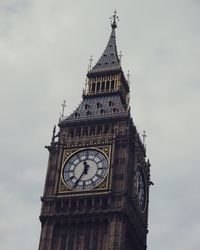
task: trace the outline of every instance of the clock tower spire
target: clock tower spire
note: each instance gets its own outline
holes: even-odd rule
[[[116,31],[118,18],[115,11],[111,21],[111,34],[106,47],[100,58],[95,65],[88,70],[86,86],[84,90],[82,102],[70,116],[66,117],[62,115],[58,125],[59,129],[58,134],[53,133],[53,140],[47,148],[49,152],[49,159],[42,203],[40,219],[42,228],[39,246],[39,250],[128,250],[146,250],[148,209],[150,174],[150,164],[146,157],[146,151],[145,146],[138,133],[130,114],[129,101],[129,80],[125,77],[117,51],[115,29]]]

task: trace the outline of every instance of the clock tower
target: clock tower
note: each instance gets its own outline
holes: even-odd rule
[[[40,218],[41,224],[41,232],[39,250],[146,250],[149,190],[150,178],[150,164],[146,157],[146,150],[144,144],[140,138],[133,120],[130,115],[129,98],[129,83],[124,74],[117,51],[116,40],[117,17],[115,12],[111,24],[111,34],[107,45],[101,57],[94,67],[90,67],[87,74],[87,80],[81,104],[69,117],[61,117],[58,125],[59,129],[57,134],[54,128],[51,144],[47,147],[49,154],[49,158],[45,184],[44,193],[41,199],[42,205]]]

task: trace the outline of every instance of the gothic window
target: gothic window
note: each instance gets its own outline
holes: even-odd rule
[[[95,90],[95,82],[93,82],[92,85],[92,92],[96,91]]]
[[[114,83],[115,83],[113,79],[111,82],[111,90],[114,90]]]
[[[109,133],[110,131],[110,127],[111,126],[107,125],[105,127],[105,133]]]
[[[89,109],[91,107],[87,104],[85,104],[85,110]]]
[[[69,132],[69,137],[73,138],[74,136],[74,129],[70,129]]]
[[[118,111],[118,109],[114,107],[113,109],[113,113],[119,112]]]
[[[109,106],[110,107],[114,106],[114,103],[111,101],[108,102]]]
[[[90,130],[90,134],[93,135],[95,134],[95,126],[91,126]]]
[[[76,136],[79,137],[80,137],[81,133],[81,129],[79,127],[76,132]]]
[[[98,134],[102,134],[102,126],[98,126],[98,130],[97,128]]]
[[[86,113],[87,116],[91,115],[91,112],[88,110]]]
[[[75,116],[75,118],[79,117],[80,115],[77,111],[74,116]]]
[[[97,91],[101,90],[100,89],[100,82],[98,82],[97,85]]]
[[[112,133],[115,133],[117,129],[117,125],[115,124],[116,125],[112,125]]]
[[[105,82],[103,81],[102,83],[101,90],[104,91],[105,87]]]
[[[85,128],[83,130],[83,135],[86,136],[88,135],[88,130],[89,129]]]
[[[106,84],[106,90],[109,90],[110,85],[110,81],[107,81]]]
[[[91,92],[91,89],[92,85],[90,83],[89,85],[89,92]]]
[[[98,110],[101,106],[102,108],[102,105],[98,102],[96,105]]]
[[[104,108],[103,110],[102,108],[100,111],[100,114],[104,114],[105,112]]]

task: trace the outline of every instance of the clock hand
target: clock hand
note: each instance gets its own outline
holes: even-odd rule
[[[84,173],[87,174],[88,173],[89,165],[89,163],[88,165],[86,161],[83,162],[84,166]]]
[[[81,175],[77,181],[75,182],[74,187],[75,188],[76,187],[78,183],[81,179],[84,174],[84,170]]]
[[[84,169],[78,180],[75,182],[74,187],[75,188],[76,187],[78,183],[81,179],[83,175],[88,173],[88,170],[89,166],[85,160],[83,163],[84,167]]]

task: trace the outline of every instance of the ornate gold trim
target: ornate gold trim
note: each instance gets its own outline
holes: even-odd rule
[[[58,195],[82,195],[95,194],[99,194],[104,193],[109,191],[111,187],[112,168],[111,166],[113,161],[111,157],[112,153],[112,146],[110,145],[107,145],[103,146],[92,147],[76,148],[70,149],[68,148],[63,150],[62,163],[60,175],[60,178],[58,190]],[[97,150],[104,154],[108,161],[109,165],[109,170],[108,174],[104,180],[96,187],[90,190],[82,190],[84,191],[78,190],[74,190],[69,187],[65,182],[63,179],[63,171],[65,164],[68,160],[71,157],[78,152],[86,149],[90,149]]]

